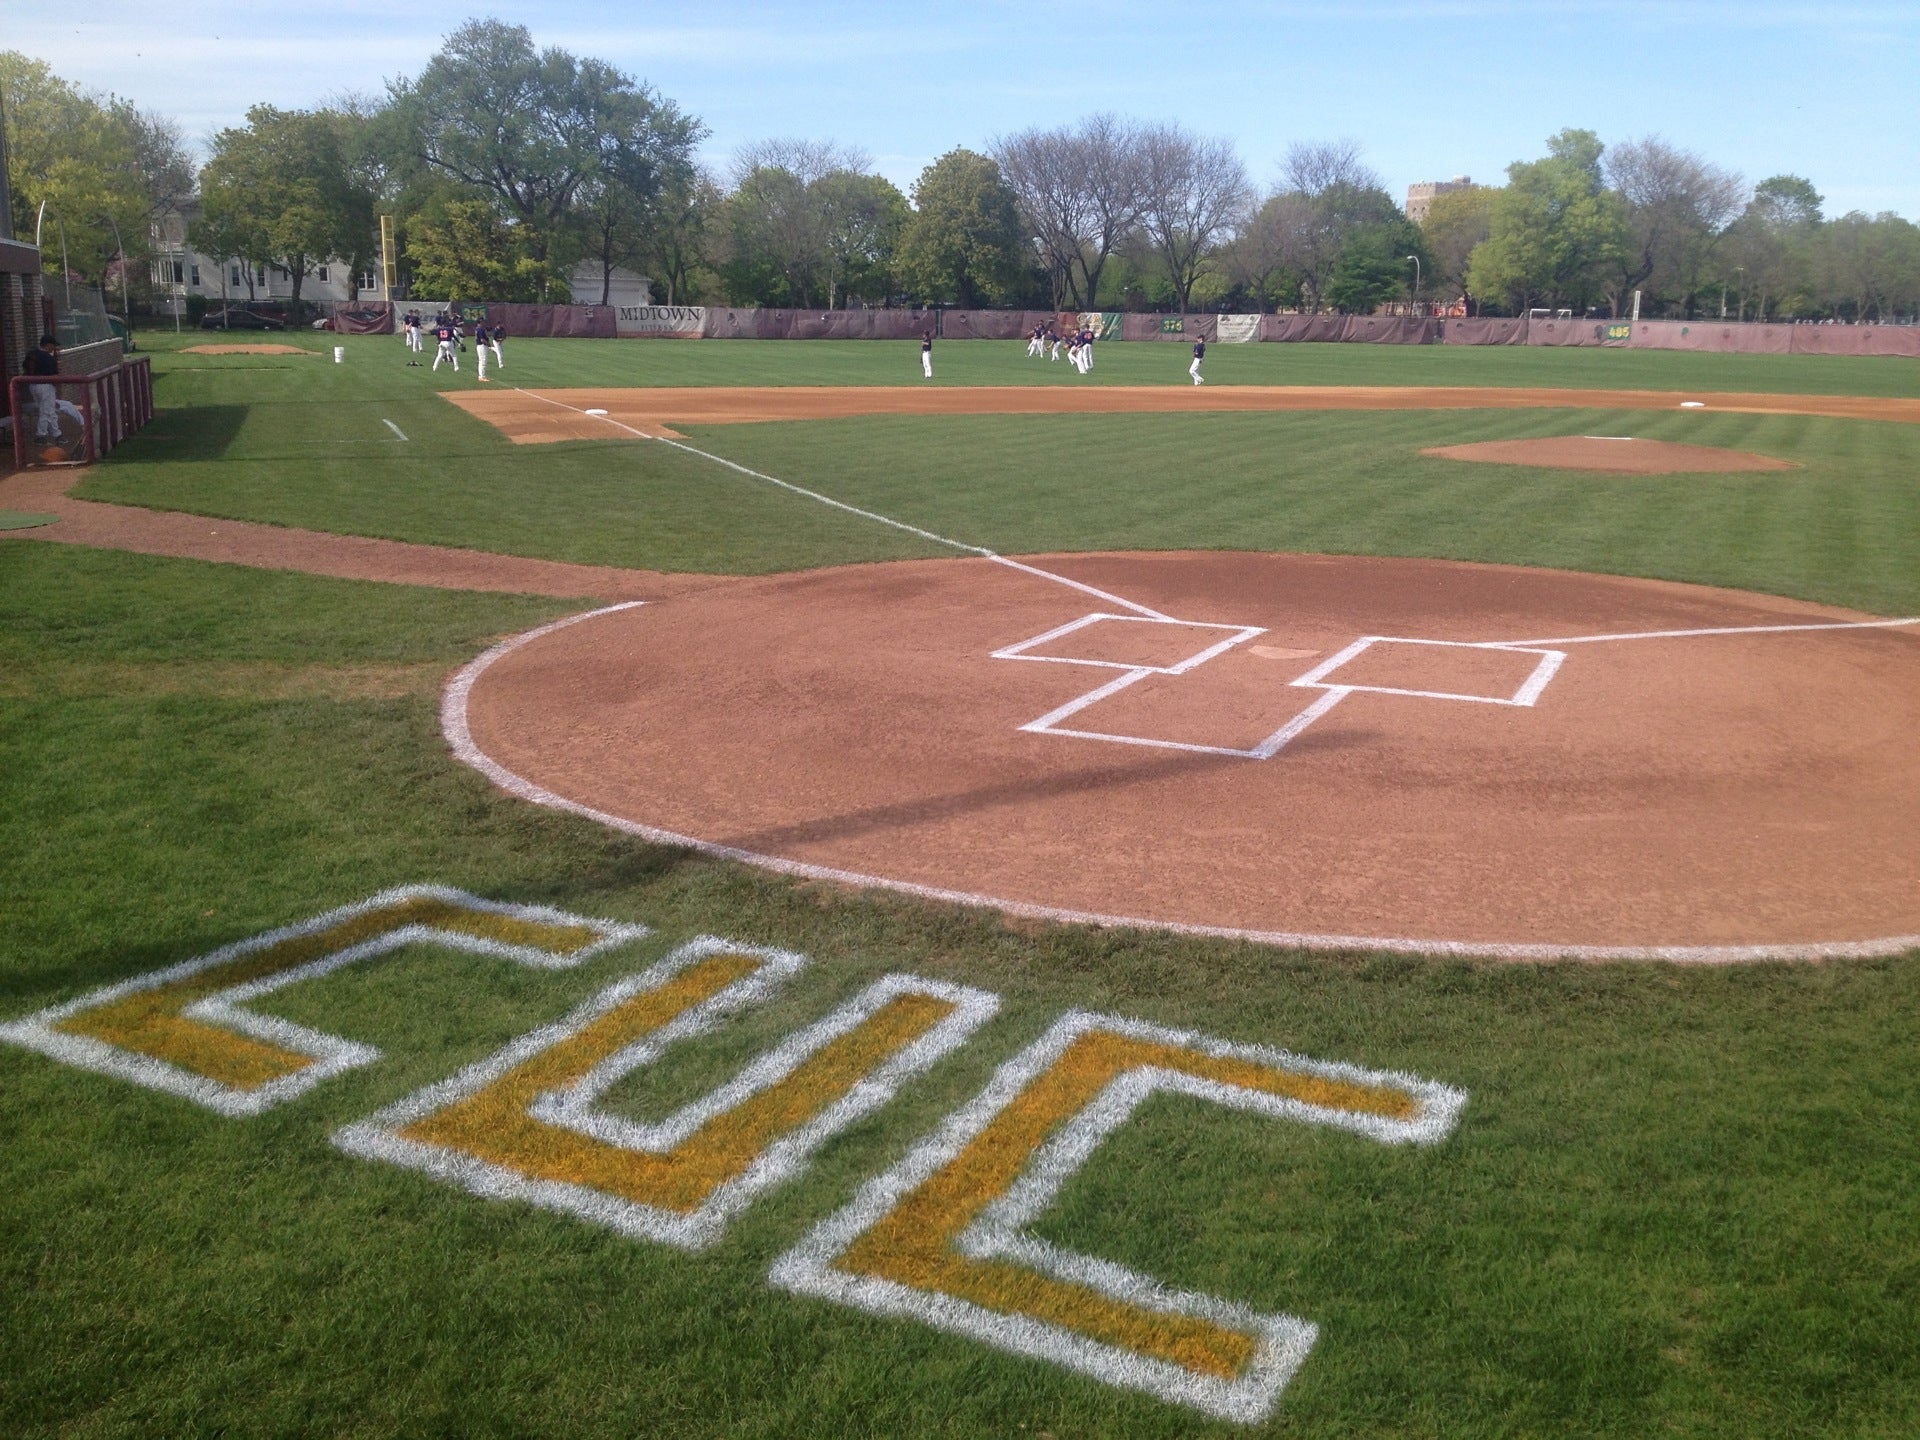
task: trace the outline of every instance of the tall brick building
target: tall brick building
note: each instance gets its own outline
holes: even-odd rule
[[[1409,186],[1404,209],[1408,218],[1416,223],[1423,220],[1436,196],[1472,187],[1472,183],[1469,176],[1459,175],[1448,181],[1419,182]]]

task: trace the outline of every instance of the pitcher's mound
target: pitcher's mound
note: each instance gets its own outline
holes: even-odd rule
[[[1484,442],[1424,449],[1421,454],[1451,459],[1632,474],[1652,474],[1791,470],[1799,467],[1792,462],[1747,452],[1632,437],[1562,436]]]
[[[313,353],[296,346],[274,343],[232,343],[228,344],[206,344],[184,347],[182,353],[208,355],[252,354],[257,355],[302,355]]]

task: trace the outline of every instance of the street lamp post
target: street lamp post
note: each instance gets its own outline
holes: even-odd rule
[[[1418,299],[1418,293],[1421,282],[1421,269],[1418,255],[1409,255],[1404,258],[1412,262],[1415,269],[1415,276],[1412,299],[1412,304],[1417,307]]]
[[[1736,286],[1739,308],[1739,320],[1744,324],[1744,305],[1745,301],[1744,278],[1744,266],[1734,266],[1738,278]]]
[[[116,246],[119,252],[119,268],[123,306],[123,319],[131,336],[131,323],[126,274],[128,258],[116,220],[109,211],[107,216],[115,234]]]

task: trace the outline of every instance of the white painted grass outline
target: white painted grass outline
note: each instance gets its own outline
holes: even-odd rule
[[[408,438],[391,419],[383,419],[382,423],[389,428],[398,439],[403,442],[408,442]]]
[[[1335,1127],[1384,1143],[1434,1144],[1452,1133],[1467,1093],[1407,1074],[1311,1060],[1272,1047],[1240,1045],[1116,1017],[1075,1011],[1062,1016],[1042,1037],[1001,1066],[981,1093],[775,1262],[768,1277],[775,1286],[893,1318],[909,1318],[1021,1355],[1040,1359],[1233,1421],[1252,1423],[1266,1418],[1316,1340],[1317,1326],[1285,1313],[1265,1312],[1208,1294],[1175,1290],[1125,1267],[1057,1247],[1030,1235],[1030,1227],[1102,1143],[1155,1091],[1169,1091],[1276,1118]],[[954,1296],[840,1270],[835,1263],[858,1239],[948,1165],[1081,1037],[1096,1031],[1361,1085],[1397,1088],[1420,1102],[1416,1118],[1403,1121],[1271,1095],[1154,1067],[1124,1073],[1067,1121],[1030,1157],[1018,1180],[985,1208],[955,1241],[971,1257],[1011,1260],[1143,1310],[1200,1317],[1256,1338],[1256,1353],[1243,1374],[1227,1381],[1101,1342],[1035,1317],[992,1310]]]
[[[677,1042],[712,1031],[730,1015],[766,1000],[807,962],[804,955],[704,936],[688,942],[645,971],[623,978],[552,1023],[516,1039],[494,1054],[336,1133],[331,1141],[348,1153],[417,1170],[483,1198],[515,1200],[582,1218],[625,1235],[698,1251],[720,1240],[729,1221],[765,1190],[795,1177],[825,1140],[888,1102],[903,1083],[961,1045],[998,1009],[999,997],[976,989],[901,974],[884,977],[822,1019],[792,1034],[716,1090],[652,1124],[600,1112],[595,1103],[607,1088],[634,1070],[656,1062]],[[507,1073],[645,991],[660,988],[693,964],[718,954],[757,956],[762,966],[600,1062],[574,1086],[537,1096],[528,1114],[616,1149],[661,1153],[682,1144],[706,1124],[783,1080],[821,1048],[852,1030],[900,995],[923,994],[949,1001],[955,1009],[916,1040],[889,1055],[872,1073],[806,1123],[774,1140],[741,1174],[717,1187],[697,1208],[683,1213],[640,1203],[578,1183],[543,1180],[457,1149],[406,1138],[403,1129],[487,1088]]]
[[[646,925],[617,923],[545,908],[487,901],[448,886],[420,885],[395,888],[305,921],[243,940],[190,960],[101,988],[0,1027],[0,1038],[76,1066],[184,1097],[230,1118],[256,1114],[297,1097],[333,1075],[372,1063],[382,1055],[378,1048],[238,1008],[282,988],[415,943],[492,956],[534,968],[565,969],[650,933]],[[181,1015],[314,1058],[314,1064],[250,1089],[236,1088],[159,1059],[123,1049],[99,1039],[53,1029],[56,1022],[140,991],[157,989],[278,944],[330,928],[368,912],[415,899],[435,899],[477,913],[503,915],[535,923],[591,929],[602,938],[565,955],[421,924],[408,924],[294,967],[225,989],[181,1009]]]

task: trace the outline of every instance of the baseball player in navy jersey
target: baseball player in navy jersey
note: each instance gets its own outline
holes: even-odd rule
[[[491,338],[490,332],[484,318],[477,322],[473,334],[477,371],[477,380],[483,383],[487,382],[488,349]]]
[[[443,319],[435,331],[437,346],[435,358],[430,368],[435,372],[443,359],[450,361],[457,374],[459,368],[456,347],[457,331],[451,323]]]
[[[932,332],[929,328],[923,332],[921,343],[921,360],[925,378],[931,379],[933,374],[931,355],[933,340]]]
[[[1192,349],[1192,359],[1189,369],[1193,384],[1197,386],[1204,383],[1200,371],[1206,348],[1204,339],[1196,339]]]

